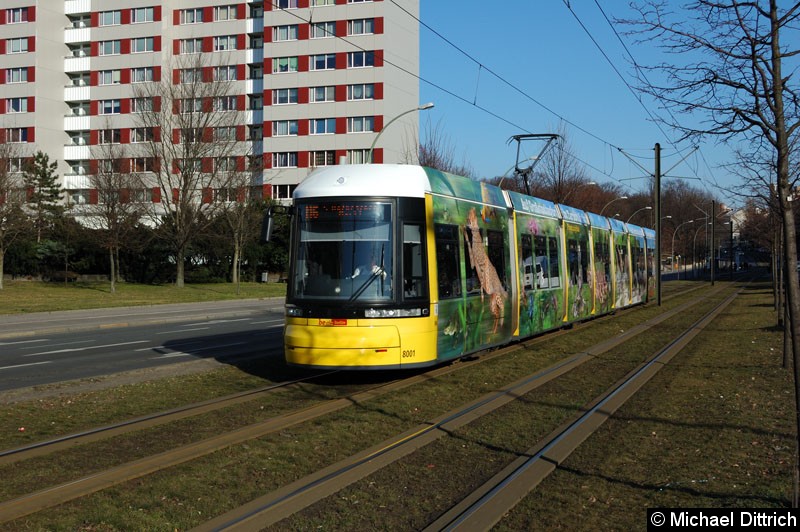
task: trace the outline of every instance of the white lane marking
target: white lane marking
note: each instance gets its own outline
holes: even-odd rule
[[[35,343],[46,342],[50,340],[48,339],[37,339],[35,340],[26,340],[20,341],[4,342],[0,342],[0,346],[7,345],[15,345],[20,344]]]
[[[174,352],[176,353],[166,354],[155,357],[151,357],[150,360],[158,360],[168,358],[181,357],[188,356],[192,356],[191,354],[183,352]]]
[[[277,323],[279,324],[283,324],[284,320],[282,319],[278,319],[280,320],[274,320],[258,321],[254,321],[253,324],[273,324]]]
[[[187,329],[183,329],[154,333],[157,335],[162,335],[179,333],[186,332],[205,330],[210,329],[210,327],[196,327],[198,328]]]
[[[32,366],[47,364],[49,364],[53,361],[44,361],[40,362],[32,363],[16,365],[0,367],[0,370],[12,369],[17,368]]]
[[[237,342],[235,343],[223,344],[210,346],[202,348],[195,349],[192,353],[188,353],[177,351],[170,353],[164,354],[159,357],[153,357],[156,358],[168,358],[172,356],[191,356],[197,353],[210,350],[214,350],[224,348],[242,345],[247,345],[249,342]]]
[[[188,327],[202,325],[209,325],[216,324],[237,322],[244,321],[251,321],[253,318],[241,318],[239,319],[222,319],[205,321],[192,323],[188,323],[183,325],[184,327]]]
[[[83,351],[93,349],[99,349],[111,347],[116,347],[144,343],[146,343],[150,340],[143,340],[139,341],[136,341],[102,345],[94,346],[90,346],[78,348],[74,348],[57,350],[48,351],[24,355],[26,357],[39,356],[49,354],[57,354]]]
[[[91,339],[86,340],[70,342],[57,343],[49,344],[47,347],[49,348],[68,345],[72,345],[90,343],[96,341]],[[21,350],[25,350],[38,349],[44,346],[30,346],[28,347],[22,347]]]

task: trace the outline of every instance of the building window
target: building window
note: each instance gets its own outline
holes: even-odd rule
[[[233,81],[237,80],[237,65],[227,65],[225,66],[219,66],[214,68],[214,81]]]
[[[8,24],[21,23],[28,22],[28,7],[20,7],[18,8],[12,8],[6,10],[6,23]]]
[[[25,158],[21,157],[12,157],[8,159],[8,169],[10,173],[19,173],[24,171],[25,167]]]
[[[218,36],[214,37],[213,41],[214,45],[214,51],[236,50],[237,35],[228,35],[226,36]]]
[[[285,88],[283,89],[274,89],[272,92],[272,101],[273,105],[277,105],[298,104],[298,88]]]
[[[28,71],[27,67],[21,67],[17,68],[12,68],[6,69],[6,83],[27,83],[28,79]]]
[[[328,21],[324,22],[313,23],[311,26],[311,38],[313,39],[328,38],[335,37],[336,25],[335,21]]]
[[[108,41],[100,41],[99,44],[98,52],[100,56],[115,55],[119,55],[121,49],[119,40],[110,40]]]
[[[213,101],[213,109],[216,111],[224,111],[224,112],[237,110],[236,97],[237,96],[232,95],[228,96],[215,97]]]
[[[273,42],[288,41],[293,41],[298,39],[298,25],[282,25],[273,27]]]
[[[98,131],[98,140],[99,144],[117,144],[121,142],[121,129],[103,129]]]
[[[297,167],[297,162],[298,156],[297,152],[280,152],[276,153],[273,153],[273,168],[288,168]]]
[[[191,38],[189,39],[181,39],[179,49],[181,54],[187,54],[202,53],[202,38]]]
[[[248,97],[248,109],[256,111],[263,110],[263,96],[260,94],[249,94]]]
[[[188,24],[197,24],[203,22],[203,8],[191,8],[189,9],[183,9],[180,11],[179,22],[181,25]]]
[[[11,127],[6,130],[6,142],[28,142],[28,128],[24,127]]]
[[[16,97],[14,98],[6,98],[6,113],[28,113],[28,97]]]
[[[140,97],[138,98],[133,98],[131,101],[131,113],[138,113],[153,112],[153,101],[152,97]]]
[[[117,10],[112,11],[105,11],[99,13],[99,26],[106,26],[121,25],[121,11]]]
[[[319,54],[311,56],[310,70],[331,70],[336,68],[336,58],[335,54]]]
[[[347,59],[348,57],[348,68],[361,68],[374,66],[374,51],[359,51],[357,52],[348,52]]]
[[[236,157],[219,157],[214,160],[215,168],[216,172],[232,172],[236,170]],[[235,199],[235,195],[234,193],[233,199]]]
[[[131,72],[131,82],[133,83],[152,82],[154,79],[154,67],[141,67],[139,68],[133,68]]]
[[[110,99],[106,100],[101,100],[99,107],[99,114],[104,115],[115,114],[119,114],[121,110],[120,101],[119,99]]]
[[[139,23],[154,22],[154,7],[144,7],[142,8],[131,8],[131,23]]]
[[[6,53],[11,54],[24,53],[28,52],[28,37],[23,37],[21,38],[14,38],[6,40]]]
[[[202,82],[202,69],[198,68],[189,68],[187,69],[181,69],[179,72],[179,81],[181,84],[198,83]]]
[[[348,21],[348,36],[357,35],[374,34],[374,18],[366,18],[364,19],[356,19]]]
[[[335,150],[327,150],[323,151],[318,151],[312,152],[311,157],[311,162],[314,167],[329,166],[336,164],[336,154]]]
[[[374,99],[374,84],[368,83],[370,84],[359,84],[349,85],[347,91],[347,97],[349,101],[362,100],[370,100]]]
[[[180,159],[178,163],[178,168],[180,172],[185,173],[198,173],[202,172],[202,168],[201,159],[195,158],[186,158],[184,159]]]
[[[359,117],[348,117],[347,122],[348,129],[348,133],[370,132],[373,131],[374,116],[361,116]]]
[[[104,70],[98,72],[98,81],[99,85],[112,85],[120,83],[120,70]]]
[[[216,6],[214,9],[214,21],[221,21],[232,20],[236,19],[236,5],[227,5],[225,6]]]
[[[185,98],[179,100],[179,104],[180,114],[202,113],[202,98]]]
[[[334,5],[335,1],[336,0],[311,0],[311,6],[313,7],[317,7]]]
[[[310,98],[311,103],[331,102],[335,101],[335,86],[319,86],[317,87],[312,87],[309,89],[310,93]]]
[[[348,155],[348,159],[351,164],[367,164],[371,162],[370,153],[370,149],[358,149],[354,150],[348,150],[347,155]]]
[[[348,5],[349,4],[356,3],[362,3],[371,2],[374,0],[347,0]]]
[[[272,126],[273,137],[284,136],[296,136],[298,133],[298,120],[276,120],[278,121],[273,121]]]
[[[154,37],[142,37],[132,39],[132,52],[135,53],[154,52]]]
[[[137,127],[131,129],[131,143],[141,143],[151,141],[153,140],[153,129],[149,127]]]
[[[219,141],[232,141],[236,140],[236,127],[232,126],[225,126],[223,127],[218,127],[214,128],[214,140]]]
[[[254,141],[263,141],[263,125],[248,125],[248,136],[249,140]]]
[[[298,5],[297,0],[276,0],[272,2],[277,8],[282,9],[296,9]]]
[[[279,58],[273,58],[273,73],[281,73],[298,72],[298,57],[281,57]]]
[[[132,158],[130,168],[131,172],[148,172],[153,170],[153,161],[151,158],[143,157],[139,157],[137,158]],[[145,195],[144,193],[145,189],[141,189],[136,192],[142,192],[142,199],[135,198],[134,200],[133,196],[131,200],[141,202],[145,200]]]
[[[202,141],[202,128],[182,128],[180,131],[180,136],[181,142],[186,143],[193,143]]]
[[[310,119],[310,132],[312,135],[333,134],[335,133],[336,122],[335,118],[324,118],[320,119]]]
[[[263,66],[260,64],[256,65],[248,65],[248,79],[254,79],[258,80],[263,78],[263,71],[264,73]]]

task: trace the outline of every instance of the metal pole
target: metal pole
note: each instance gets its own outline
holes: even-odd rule
[[[711,220],[712,228],[710,241],[711,245],[710,249],[711,263],[711,285],[714,286],[715,280],[715,260],[714,256],[715,244],[716,216],[716,204],[715,200],[712,200],[711,216]]]
[[[661,196],[660,192],[661,186],[661,152],[660,143],[655,143],[655,154],[654,183],[655,187],[654,196],[654,208],[656,240],[656,256],[655,258],[657,266],[656,282],[657,302],[658,307],[662,305],[661,265]]]

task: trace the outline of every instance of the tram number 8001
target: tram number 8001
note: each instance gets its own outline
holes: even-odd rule
[[[403,350],[402,353],[402,357],[405,358],[411,358],[415,357],[415,350]]]

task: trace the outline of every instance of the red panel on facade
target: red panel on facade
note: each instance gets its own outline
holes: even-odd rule
[[[213,11],[213,7],[209,6],[205,7],[203,7],[203,21],[204,23],[211,22],[214,20]]]
[[[2,55],[6,54],[6,40],[4,39],[0,39],[0,55]]]
[[[339,102],[343,102],[347,100],[347,85],[336,85],[335,88],[335,101]]]
[[[35,132],[36,128],[32,126],[27,128],[28,132],[28,136],[27,141],[29,143],[34,143],[35,141]]]
[[[336,69],[346,69],[347,67],[347,53],[345,52],[341,52],[336,54]]]
[[[309,56],[305,55],[298,57],[298,71],[301,72],[308,72],[309,70]]]
[[[29,36],[28,39],[28,51],[33,53],[36,49],[36,40],[35,36]]]
[[[336,163],[334,164],[339,164],[340,161],[344,159],[346,160],[347,155],[347,151],[345,150],[336,150]]]
[[[98,27],[99,25],[99,12],[92,12],[90,15],[90,26],[93,27]]]
[[[162,111],[161,110],[161,96],[154,96],[153,99],[153,111],[158,112]]]
[[[90,189],[89,192],[89,204],[95,205],[98,204],[98,198],[99,194],[97,189]]]
[[[213,67],[209,66],[205,66],[207,67],[202,67],[202,78],[204,82],[212,82],[213,80]]]
[[[155,188],[152,188],[152,201],[153,203],[157,203],[161,202],[161,189],[157,187],[153,187]]]
[[[5,84],[6,82],[6,70],[4,69],[0,69],[0,84]]]
[[[91,100],[90,103],[90,116],[97,116],[98,114],[98,101],[96,100]]]
[[[303,151],[298,153],[298,159],[297,164],[298,168],[307,168],[309,165],[309,152],[305,151]]]
[[[384,61],[384,51],[382,50],[375,50],[374,53],[374,67],[383,67]]]
[[[308,40],[310,35],[310,28],[309,24],[300,24],[298,30],[298,40]]]
[[[202,190],[202,202],[206,204],[210,204],[212,202],[213,196],[213,190],[209,187],[204,187]],[[206,162],[205,158],[202,165],[205,166]]]
[[[97,145],[98,143],[98,138],[99,134],[98,130],[90,130],[90,132],[89,137],[90,137],[89,141],[90,145]]]
[[[131,73],[130,69],[122,69],[120,75],[120,80],[121,84],[129,84],[131,79]]]
[[[180,10],[178,9],[174,9],[173,12],[173,25],[177,27],[180,23]]]
[[[237,125],[236,128],[236,140],[239,141],[245,141],[246,139],[246,127],[243,125]]]
[[[172,191],[172,199],[173,203],[178,203],[180,199],[180,190],[177,188],[173,188]]]
[[[120,18],[121,24],[126,25],[132,24],[131,23],[131,10],[129,9],[123,9],[121,12],[121,16]]]
[[[179,69],[175,69],[174,71],[173,69],[173,78],[172,83],[176,85],[180,83],[180,71]]]
[[[130,100],[129,98],[125,98],[121,100],[121,114],[128,114],[130,113],[131,105]]]
[[[303,119],[298,121],[298,136],[307,136],[309,133],[310,126],[309,124],[309,120],[305,119]]]
[[[122,128],[120,132],[120,143],[123,144],[129,144],[130,142],[130,128]]]
[[[201,159],[201,168],[202,172],[207,173],[213,173],[213,158],[209,157],[205,157]],[[210,191],[210,187],[208,190]],[[205,188],[204,193],[205,195]]]
[[[154,67],[153,68],[153,81],[156,82],[160,82],[161,80],[161,66],[156,66]]]
[[[247,18],[247,8],[246,4],[242,3],[237,5],[237,19],[239,20],[243,20]]]
[[[90,56],[95,57],[99,56],[99,43],[95,41],[90,43]]]
[[[335,4],[338,5],[345,5],[347,2],[347,0],[335,0]]]
[[[161,47],[162,37],[159,35],[155,36],[154,37],[154,51],[161,51]]]
[[[347,121],[346,117],[337,117],[336,120],[336,134],[346,134],[347,132]]]
[[[309,103],[310,97],[310,89],[305,87],[301,87],[303,88],[298,88],[298,104],[305,104]]]
[[[154,127],[153,130],[153,138],[154,142],[161,142],[161,129],[158,127]]]
[[[374,20],[374,25],[373,30],[375,34],[383,34],[384,32],[384,18],[382,17],[376,17]]]
[[[374,116],[373,127],[373,131],[377,132],[382,130],[383,128],[383,123],[384,119],[383,115],[376,115],[378,116]]]
[[[238,34],[237,36],[237,40],[236,49],[239,50],[245,50],[247,46],[246,45],[246,35],[244,34]]]
[[[336,37],[347,37],[347,20],[336,20]]]
[[[262,199],[270,199],[271,197],[271,185],[267,184],[263,185],[262,186]]]
[[[120,45],[120,53],[124,55],[129,54],[130,54],[131,46],[131,39],[122,39]]]
[[[172,140],[173,144],[180,144],[181,139],[180,138],[180,130],[178,129],[173,129],[172,134]]]
[[[309,0],[298,0],[298,7],[299,9],[308,8],[309,6]]]
[[[30,66],[29,68],[28,66],[28,82],[31,83],[35,81],[35,68],[34,66]]]
[[[35,112],[35,97],[33,96],[29,96],[28,99],[28,112]]]
[[[154,21],[158,22],[162,20],[162,8],[160,5],[156,5],[155,7],[154,5]]]
[[[242,94],[238,94],[240,95],[237,95],[236,110],[240,110],[241,111],[246,110],[246,95]]]
[[[376,164],[382,164],[383,162],[383,148],[376,148],[373,150],[372,157],[372,162]]]
[[[246,65],[242,64],[238,64],[236,68],[237,72],[237,80],[245,80],[246,78]]]
[[[270,121],[264,121],[263,128],[263,137],[266,138],[272,137],[272,122]]]
[[[90,80],[89,82],[90,86],[97,86],[98,84],[98,72],[96,71],[91,71],[90,74]]]
[[[381,100],[385,97],[383,96],[384,92],[384,84],[381,82],[379,82],[374,84],[374,91],[373,96],[375,100]]]
[[[173,42],[173,55],[179,55],[180,53],[180,42],[178,39],[174,39]]]
[[[36,8],[35,6],[32,6],[28,7],[28,18],[29,22],[35,22],[36,20]]]
[[[212,52],[213,50],[213,37],[208,36],[210,37],[203,37],[202,42],[202,51],[205,52]]]

